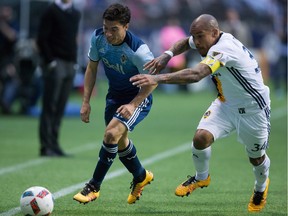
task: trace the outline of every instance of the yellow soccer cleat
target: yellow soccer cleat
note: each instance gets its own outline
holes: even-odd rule
[[[180,196],[187,196],[191,194],[194,190],[200,187],[203,188],[203,187],[207,187],[209,185],[211,180],[210,175],[208,175],[207,179],[203,180],[197,180],[196,181],[195,176],[188,176],[188,180],[187,180],[177,187],[175,191],[175,195]]]
[[[100,191],[97,191],[93,185],[88,183],[87,183],[85,187],[78,193],[72,198],[80,203],[86,204],[87,203],[93,201],[99,197],[100,195]]]
[[[254,191],[250,199],[250,201],[248,205],[248,211],[251,212],[256,212],[261,211],[264,207],[265,206],[267,197],[269,184],[270,182],[269,177],[266,181],[266,187],[264,191],[265,192],[259,192],[254,190]]]
[[[146,170],[146,175],[145,179],[141,182],[137,182],[139,183],[133,181],[132,180],[130,189],[132,189],[128,197],[127,202],[130,204],[132,204],[136,202],[136,200],[139,200],[141,195],[144,188],[147,184],[150,184],[154,177],[152,172]]]

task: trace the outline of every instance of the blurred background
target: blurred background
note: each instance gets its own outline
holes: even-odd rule
[[[78,67],[73,90],[74,94],[81,95],[85,68],[88,61],[87,54],[90,43],[90,38],[94,29],[102,26],[102,15],[105,9],[109,4],[117,2],[125,4],[131,9],[132,15],[130,30],[144,40],[152,50],[154,56],[158,56],[174,42],[179,39],[189,35],[189,28],[193,19],[203,13],[210,13],[218,19],[221,30],[231,33],[253,52],[259,62],[263,75],[265,83],[271,87],[272,92],[278,100],[286,99],[287,93],[287,0],[240,0],[234,1],[224,0],[119,0],[74,0],[74,5],[82,11],[82,18],[80,27],[78,55]],[[39,108],[38,103],[41,96],[41,70],[39,66],[39,58],[35,40],[41,15],[52,0],[0,0],[0,115],[39,115]],[[181,91],[189,93],[208,90],[212,88],[207,78],[196,84],[183,86],[171,85],[162,85],[156,90],[166,95]],[[164,72],[172,72],[183,68],[192,66],[201,60],[196,52],[190,51],[172,60]],[[103,71],[101,67],[97,82],[106,81]],[[78,117],[79,111],[77,106],[76,111]]]

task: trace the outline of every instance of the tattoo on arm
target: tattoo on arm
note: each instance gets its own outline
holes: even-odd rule
[[[172,73],[158,74],[160,75],[153,76],[156,82],[159,83],[181,84],[194,83],[199,81],[205,77],[211,74],[211,69],[206,65],[201,63],[192,68],[186,68],[176,72]]]
[[[186,39],[183,39],[175,43],[172,47],[172,49],[171,49],[174,54],[175,55],[173,56],[178,55],[188,50],[189,50],[190,47],[188,42],[189,38],[184,38]]]

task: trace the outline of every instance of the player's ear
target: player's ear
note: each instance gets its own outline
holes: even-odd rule
[[[218,33],[218,30],[217,29],[213,29],[212,31],[212,35],[213,37],[217,37]]]
[[[129,23],[127,23],[124,27],[126,31],[127,31],[129,27]]]
[[[213,31],[214,34],[213,37],[218,37],[220,33],[220,30],[217,28],[216,27]]]

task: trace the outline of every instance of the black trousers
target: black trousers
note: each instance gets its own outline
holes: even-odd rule
[[[75,62],[69,62],[58,59],[56,61],[57,63],[55,67],[49,69],[47,65],[42,66],[43,72],[43,85],[44,83],[42,102],[42,110],[40,118],[39,132],[40,140],[40,151],[42,152],[48,149],[54,151],[62,151],[60,147],[59,138],[59,133],[67,102],[71,91],[73,86],[73,82],[75,74]]]

